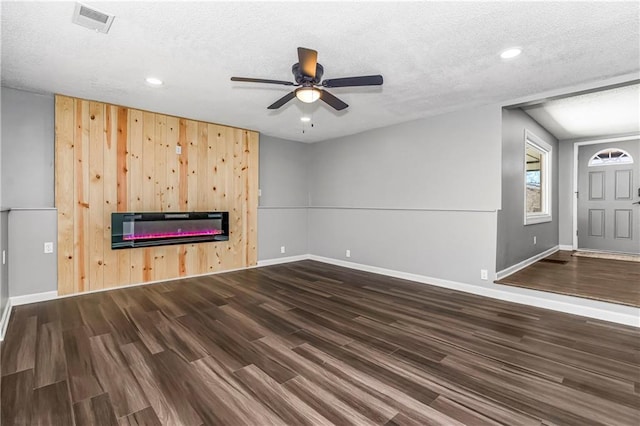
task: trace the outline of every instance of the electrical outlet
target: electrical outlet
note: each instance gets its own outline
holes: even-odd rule
[[[285,246],[281,246],[280,251],[281,254],[287,253],[286,252]]]
[[[351,253],[350,250],[347,249],[346,252],[346,257],[349,258],[351,257]]]
[[[535,235],[533,238],[533,244],[536,245],[537,243],[537,238]]]
[[[53,253],[53,242],[45,242],[44,245],[44,253],[48,254]]]
[[[6,263],[6,250],[2,250],[2,264],[5,265]]]
[[[262,196],[261,189],[258,189],[258,196],[261,197]]]
[[[180,145],[176,145],[176,153],[177,155],[181,155],[182,151],[181,147]]]
[[[480,275],[482,280],[488,280],[488,271],[485,269],[481,269],[481,273]]]

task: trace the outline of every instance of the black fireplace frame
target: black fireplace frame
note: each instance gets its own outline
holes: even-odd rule
[[[182,244],[191,244],[204,242],[229,241],[229,212],[120,212],[111,214],[111,232],[112,236],[111,245],[112,250],[121,249]],[[219,220],[221,225],[221,233],[215,234],[179,237],[173,236],[168,236],[156,238],[132,239],[125,239],[124,224],[132,222],[135,230],[135,223],[142,222],[161,221],[166,222],[175,221],[208,220]]]

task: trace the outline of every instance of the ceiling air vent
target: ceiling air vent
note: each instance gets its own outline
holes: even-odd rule
[[[76,3],[72,22],[76,24],[99,32],[106,33],[108,32],[115,17],[114,15],[110,15],[89,7],[80,3]]]

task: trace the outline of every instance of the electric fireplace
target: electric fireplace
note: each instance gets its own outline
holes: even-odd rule
[[[125,213],[112,213],[111,223],[112,235],[112,249],[118,249],[177,244],[186,244],[216,241],[227,241],[229,237],[229,229],[228,212],[163,212],[139,213],[127,212]]]

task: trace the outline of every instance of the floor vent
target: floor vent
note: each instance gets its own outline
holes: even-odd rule
[[[565,260],[555,259],[541,259],[540,262],[553,263],[559,264],[563,264],[563,265],[568,263],[569,262]]]
[[[76,24],[99,32],[106,33],[108,32],[115,17],[115,15],[110,15],[77,2],[74,11],[72,22]]]

